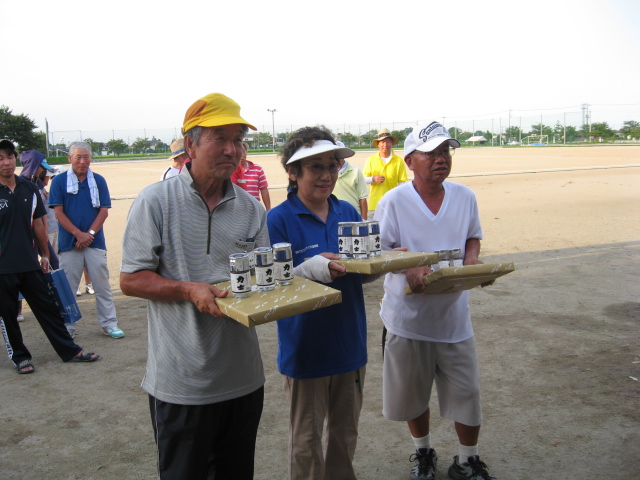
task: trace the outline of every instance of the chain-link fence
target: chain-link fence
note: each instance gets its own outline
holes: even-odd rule
[[[512,110],[483,115],[464,117],[448,117],[419,119],[412,121],[391,121],[379,123],[362,123],[352,124],[324,123],[337,137],[352,146],[370,146],[372,134],[383,128],[400,133],[409,132],[414,126],[436,120],[443,123],[455,136],[465,140],[469,137],[477,135],[486,137],[484,144],[501,145],[511,142],[523,143],[523,138],[529,135],[548,135],[549,143],[564,143],[566,137],[571,141],[576,140],[565,134],[566,130],[576,131],[587,125],[606,123],[612,131],[617,132],[623,127],[624,122],[633,121],[640,122],[640,104],[585,104],[575,106],[541,110]],[[168,128],[152,129],[145,128],[125,130],[119,129],[93,131],[77,130],[57,131],[53,129],[49,132],[49,138],[51,153],[63,152],[71,142],[88,139],[105,144],[110,141],[120,140],[128,146],[127,153],[135,153],[135,142],[146,138],[147,152],[164,153],[169,152],[169,145],[182,134],[180,125]],[[276,123],[274,127],[270,124],[256,125],[259,132],[250,132],[248,140],[252,142],[252,148],[269,148],[274,130],[278,145],[282,143],[288,134],[304,126],[300,124],[285,125]]]

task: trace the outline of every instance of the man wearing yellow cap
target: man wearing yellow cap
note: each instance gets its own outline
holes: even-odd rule
[[[247,192],[231,183],[230,178],[240,162],[243,138],[251,125],[241,117],[239,104],[222,94],[214,93],[197,100],[186,112],[183,127],[185,151],[191,159],[176,178],[149,186],[140,193],[131,208],[124,234],[120,283],[123,293],[148,299],[148,361],[142,388],[148,392],[152,423],[158,450],[158,469],[161,479],[253,479],[255,442],[263,405],[265,380],[256,332],[225,316],[217,306],[216,299],[228,295],[211,284],[229,280],[229,255],[270,245],[265,210]]]
[[[373,219],[377,204],[384,194],[399,185],[400,183],[407,182],[407,174],[405,165],[403,159],[393,153],[392,146],[398,144],[398,138],[391,134],[388,129],[380,129],[377,136],[372,142],[372,146],[379,148],[379,152],[368,158],[365,164],[363,171],[366,183],[371,184],[368,208],[368,219]]]

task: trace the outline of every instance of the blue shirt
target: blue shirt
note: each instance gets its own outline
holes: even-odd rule
[[[84,232],[88,232],[100,209],[92,206],[90,191],[87,179],[79,183],[78,194],[67,193],[67,172],[53,177],[50,189],[49,202],[49,208],[62,205],[65,214],[77,228]],[[99,194],[100,202],[100,208],[111,208],[111,201],[109,191],[104,177],[93,172]],[[59,248],[60,252],[70,251],[75,247],[76,238],[59,224]],[[94,240],[88,247],[106,250],[106,245],[103,227],[94,234]]]
[[[328,286],[342,291],[342,303],[282,319],[277,321],[279,345],[277,359],[279,372],[293,378],[315,378],[341,374],[359,369],[367,363],[366,335],[366,317],[361,274],[348,274],[333,280]],[[347,202],[339,200],[332,194],[329,198],[329,214],[326,224],[318,217],[307,209],[295,193],[290,192],[286,201],[268,212],[267,221],[271,243],[291,242],[294,266],[315,255],[325,252],[338,253],[338,221],[361,221],[360,214]]]

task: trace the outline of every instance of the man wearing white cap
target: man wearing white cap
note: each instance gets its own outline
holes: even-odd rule
[[[448,471],[450,477],[457,480],[495,480],[478,456],[478,440],[482,417],[479,390],[479,371],[476,348],[469,310],[469,291],[426,295],[420,295],[424,290],[423,276],[432,271],[427,267],[416,267],[397,273],[387,274],[384,285],[385,293],[380,314],[388,333],[386,341],[383,369],[383,414],[388,420],[407,421],[416,450],[412,458],[415,463],[410,475],[411,480],[434,480],[437,456],[432,446],[429,402],[434,379],[437,390],[441,416],[454,422],[459,441],[458,453]],[[433,251],[459,248],[464,251],[464,265],[482,264],[478,258],[482,233],[475,196],[467,186],[446,181],[451,171],[453,153],[460,145],[440,123],[434,122],[414,128],[405,141],[404,160],[414,174],[414,180],[391,191],[378,204],[376,218],[380,224],[383,251],[405,246],[410,251]],[[407,284],[416,295],[406,296],[403,289]]]
[[[172,165],[161,175],[161,180],[165,180],[179,174],[185,162],[189,159],[186,153],[184,145],[184,138],[179,138],[172,143],[170,147],[171,155],[168,159],[172,161]]]
[[[380,129],[376,138],[372,141],[372,145],[378,148],[379,152],[369,157],[366,162],[363,171],[367,184],[371,184],[367,218],[373,220],[377,204],[382,197],[388,192],[402,183],[407,182],[407,174],[405,165],[401,157],[393,153],[392,147],[398,143],[398,138],[391,134],[388,129]],[[364,218],[365,212],[362,213]]]

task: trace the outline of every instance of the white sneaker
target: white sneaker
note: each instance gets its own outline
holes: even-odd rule
[[[87,293],[94,296],[95,292],[93,288],[92,284],[86,284],[85,288]]]
[[[18,322],[22,322],[24,321],[24,317],[22,313],[19,313],[17,316],[17,320]]]
[[[81,290],[79,286],[76,292],[76,296],[79,297],[82,295],[82,291]]]
[[[125,335],[124,331],[117,327],[106,327],[108,328],[103,328],[103,331],[105,335],[110,336],[113,338],[121,338],[125,336]]]

